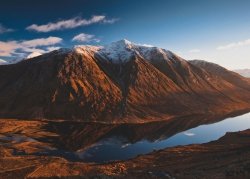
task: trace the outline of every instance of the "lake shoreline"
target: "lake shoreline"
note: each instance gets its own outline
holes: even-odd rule
[[[1,148],[1,152],[0,167],[1,167],[0,178],[9,179],[17,177],[22,178],[35,178],[54,177],[81,178],[79,177],[91,178],[95,177],[104,178],[165,178],[192,178],[195,176],[199,178],[248,178],[250,175],[249,168],[250,160],[250,154],[249,150],[250,144],[250,130],[246,130],[240,132],[228,133],[218,140],[204,144],[182,146],[170,148],[153,152],[149,154],[136,157],[136,158],[126,161],[111,162],[107,164],[102,164],[71,162],[58,157],[41,157],[37,156],[17,157],[9,156],[9,153]]]
[[[20,177],[32,178],[55,177],[62,176],[72,178],[83,176],[89,178],[93,177],[130,178],[158,178],[170,177],[181,178],[193,178],[190,176],[196,176],[200,178],[211,176],[219,178],[226,178],[232,175],[238,177],[249,176],[248,170],[244,169],[248,164],[250,136],[250,129],[243,132],[230,133],[218,140],[202,144],[195,144],[169,147],[135,157],[122,161],[112,161],[104,163],[98,163],[66,160],[63,156],[37,155],[35,155],[46,150],[52,150],[56,147],[69,147],[68,150],[75,150],[78,148],[91,146],[91,142],[107,137],[117,131],[129,131],[136,135],[136,141],[142,139],[146,136],[151,141],[157,140],[158,136],[163,136],[167,138],[185,130],[201,125],[215,123],[229,117],[237,116],[248,111],[248,109],[227,114],[225,118],[220,117],[216,118],[211,116],[207,118],[178,118],[172,121],[163,121],[164,125],[157,122],[141,124],[128,124],[127,128],[125,124],[115,124],[112,126],[106,124],[88,123],[78,123],[78,125],[74,122],[64,121],[58,122],[52,121],[26,120],[16,120],[0,119],[0,134],[4,136],[0,140],[0,177],[6,179]],[[232,169],[228,170],[222,167],[219,170],[215,168],[209,169],[215,161],[221,165],[224,163],[231,165],[231,162],[238,161],[238,152],[240,155],[240,159],[243,165],[243,169],[240,165],[235,166],[232,162]],[[71,143],[76,137],[79,141],[88,138],[88,141],[82,144],[78,143]],[[12,142],[5,140],[11,138],[18,140]],[[193,167],[190,171],[188,166],[191,162]],[[86,135],[79,136],[83,131],[87,132]],[[91,126],[95,125],[96,130],[92,131]],[[94,134],[93,137],[89,135],[88,130]],[[204,172],[206,170],[210,170],[209,175]],[[166,132],[157,134],[158,130]],[[21,135],[15,138],[12,135]],[[176,130],[171,130],[174,125]],[[198,166],[202,160],[202,166]],[[142,127],[138,130],[137,125]],[[223,154],[224,158],[218,155]],[[69,133],[65,133],[66,128]],[[230,145],[230,148],[225,148]],[[183,160],[184,162],[178,163]],[[61,124],[61,126],[56,125]]]

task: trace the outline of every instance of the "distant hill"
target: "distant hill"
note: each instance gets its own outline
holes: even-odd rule
[[[246,77],[250,78],[250,69],[237,69],[239,70],[234,70],[235,72],[245,77]]]

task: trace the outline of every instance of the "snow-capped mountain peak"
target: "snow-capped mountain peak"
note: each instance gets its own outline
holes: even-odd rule
[[[170,60],[173,58],[174,54],[171,52],[164,49],[151,46],[147,45],[144,45],[133,43],[125,39],[117,41],[103,47],[97,52],[106,59],[109,60],[114,63],[125,62],[133,58],[131,57],[136,54],[151,62],[155,61]]]
[[[104,57],[104,58],[109,60],[115,63],[120,62],[125,62],[129,60],[130,60],[134,53],[133,47],[133,43],[132,43],[126,39],[115,42],[112,42],[111,44],[104,46],[98,51],[100,55]]]
[[[131,42],[126,39],[121,39],[123,40],[120,40],[104,46],[80,45],[75,46],[72,48],[63,48],[50,52],[51,53],[61,54],[73,52],[84,55],[98,55],[103,59],[104,59],[113,63],[123,63],[127,62],[132,59],[133,56],[139,56],[148,61],[152,63],[156,62],[165,61],[174,61],[174,56],[178,57],[177,56],[171,52],[164,49],[148,45],[138,44]],[[26,59],[32,58],[38,56],[42,55],[38,53],[31,53]],[[16,63],[19,61],[14,61],[11,63]]]
[[[126,46],[133,45],[133,43],[126,39],[124,39],[114,42],[112,42],[113,44]]]
[[[117,41],[107,45],[101,46],[83,45],[79,45],[72,48],[63,48],[56,50],[53,51],[49,53],[63,54],[73,52],[84,55],[87,55],[92,54],[92,55],[96,54],[100,56],[104,59],[109,61],[113,63],[123,63],[127,62],[132,59],[133,56],[139,56],[152,63],[156,62],[165,61],[170,61],[174,62],[175,57],[179,58],[173,53],[164,49],[148,45],[134,43],[126,39],[122,39],[122,40]],[[33,52],[23,59],[16,59],[12,60],[7,63],[3,62],[4,61],[0,62],[0,65],[5,64],[13,64],[23,60],[33,58],[41,55],[43,55],[37,52]],[[46,55],[48,54],[43,54]]]

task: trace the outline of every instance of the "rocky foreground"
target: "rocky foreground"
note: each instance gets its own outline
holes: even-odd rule
[[[33,155],[38,152],[46,148],[54,148],[49,141],[35,140],[34,138],[43,138],[57,139],[58,134],[44,130],[46,122],[38,121],[2,120],[0,122],[0,140],[1,144],[0,149],[0,179],[27,178],[79,178],[214,178],[250,178],[250,130],[233,133],[228,133],[223,137],[218,140],[204,144],[183,146],[170,148],[153,152],[147,155],[143,155],[127,161],[120,161],[103,164],[76,162],[69,161],[60,157]],[[20,134],[18,138],[12,136],[12,140],[5,137],[11,134]],[[21,134],[28,134],[33,137],[32,139],[26,136]]]

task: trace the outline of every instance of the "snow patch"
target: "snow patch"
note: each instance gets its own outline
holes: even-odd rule
[[[41,53],[37,52],[33,52],[27,56],[26,59],[29,59],[42,55]]]
[[[130,60],[134,53],[133,48],[133,44],[129,41],[125,39],[123,40],[119,40],[121,41],[114,42],[109,45],[104,46],[104,47],[99,50],[99,54],[109,60],[115,63],[126,62],[129,60]]]
[[[85,55],[85,56],[88,55],[92,54],[92,55],[97,53],[97,51],[102,47],[98,46],[84,45],[83,46],[79,45],[80,46],[75,46],[73,49],[74,52],[78,54]]]
[[[141,56],[145,59],[152,62],[153,61],[157,61],[168,60],[172,59],[174,55],[172,52],[159,48],[150,45],[146,45],[133,43],[125,39],[119,41],[117,41],[103,47],[98,51],[100,55],[114,63],[126,62],[130,60],[135,54],[139,54]]]

